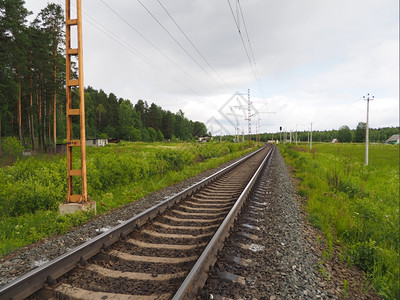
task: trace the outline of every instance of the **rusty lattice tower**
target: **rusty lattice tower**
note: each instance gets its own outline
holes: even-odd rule
[[[81,0],[76,0],[76,18],[71,18],[71,0],[66,0],[65,11],[66,9],[66,106],[67,128],[67,177],[68,187],[67,202],[72,203],[83,203],[88,202],[87,187],[86,160],[85,116],[84,93],[83,66],[82,30],[82,17]],[[81,165],[79,169],[77,166],[73,167],[73,161],[72,156],[74,147],[80,148]],[[73,118],[79,118],[80,132],[80,137],[73,137],[72,132],[72,124]],[[71,66],[73,57],[77,58],[78,62],[78,78],[72,78],[72,70]],[[73,187],[74,179],[81,179],[81,194],[73,194]],[[72,94],[73,96],[73,88],[79,90],[79,105],[73,108]],[[71,41],[76,42],[76,48],[71,47]],[[74,39],[71,39],[71,32],[75,33]]]

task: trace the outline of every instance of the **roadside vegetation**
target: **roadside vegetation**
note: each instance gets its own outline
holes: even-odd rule
[[[287,163],[293,167],[296,176],[300,181],[297,193],[307,199],[306,209],[311,223],[324,232],[329,250],[326,254],[327,259],[331,255],[335,244],[341,247],[341,256],[347,263],[357,266],[366,272],[366,281],[373,287],[375,291],[385,299],[400,299],[399,254],[400,241],[399,224],[399,146],[387,145],[369,145],[369,166],[365,166],[365,144],[314,144],[311,153],[308,145],[288,145],[280,147]]]
[[[97,202],[97,213],[103,213],[117,207],[123,206],[164,187],[174,184],[254,150],[249,147],[248,143],[143,143],[124,142],[120,144],[110,144],[105,147],[87,147],[87,154],[88,194],[91,199]],[[15,162],[10,166],[0,168],[0,256],[51,235],[65,233],[74,226],[82,224],[92,217],[92,213],[79,213],[74,215],[62,216],[58,215],[58,205],[64,201],[67,193],[66,184],[66,155],[43,155],[45,154],[27,158],[17,157]],[[74,166],[79,166],[79,159],[73,162]],[[73,193],[79,193],[79,186]],[[78,153],[72,157],[79,158]]]

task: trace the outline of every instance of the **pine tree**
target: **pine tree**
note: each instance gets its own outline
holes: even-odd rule
[[[55,151],[57,138],[56,137],[57,132],[56,128],[57,120],[57,91],[60,87],[57,80],[57,71],[60,70],[59,66],[58,54],[63,50],[64,42],[64,30],[63,32],[64,21],[63,12],[61,6],[53,3],[49,3],[39,14],[37,19],[42,29],[47,36],[51,37],[50,45],[47,45],[50,47],[52,55],[52,69],[53,77],[51,82],[52,98],[52,105],[49,105],[49,123],[50,125],[50,111],[52,112],[53,118],[52,126],[53,130],[53,134],[52,139],[54,153]],[[51,127],[49,126],[49,133]]]

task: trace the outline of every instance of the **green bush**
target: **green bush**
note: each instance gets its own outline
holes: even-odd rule
[[[350,247],[349,252],[351,256],[353,262],[362,269],[368,271],[372,271],[373,269],[377,249],[375,241],[371,240],[360,242],[358,242]]]
[[[18,138],[14,137],[6,137],[2,139],[2,146],[3,154],[7,156],[14,157],[14,158],[22,156],[23,150],[24,150],[22,145]]]

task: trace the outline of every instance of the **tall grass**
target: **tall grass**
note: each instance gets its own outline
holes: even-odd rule
[[[369,166],[365,166],[364,159],[365,145],[353,144],[315,144],[310,154],[305,146],[294,147],[290,145],[282,148],[286,161],[294,167],[297,176],[301,181],[298,191],[300,195],[307,197],[307,209],[311,223],[325,232],[330,251],[334,242],[340,244],[343,248],[343,255],[350,264],[355,264],[366,272],[368,281],[371,282],[376,292],[386,299],[400,299],[399,279],[399,185],[399,147],[390,145],[370,145]]]
[[[88,194],[91,199],[97,202],[98,213],[102,213],[129,203],[166,186],[171,185],[251,151],[247,144],[217,143],[198,144],[194,143],[123,143],[99,148],[87,147],[87,154]],[[80,214],[64,217],[58,215],[58,205],[65,201],[66,192],[66,155],[32,157],[18,160],[11,166],[0,168],[0,255],[4,255],[15,249],[53,234],[65,232],[75,225],[82,224],[93,216],[89,214]],[[73,168],[80,168],[79,149],[74,149],[74,155]],[[74,193],[80,193],[79,181],[75,188]]]

